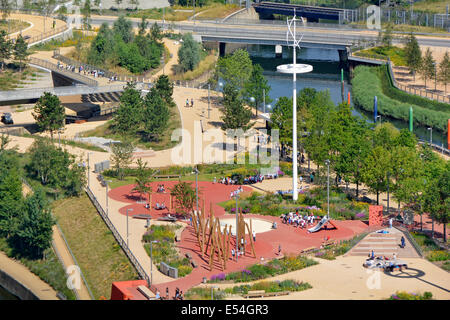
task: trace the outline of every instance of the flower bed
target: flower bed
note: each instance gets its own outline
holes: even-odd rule
[[[295,280],[285,280],[283,281],[264,281],[255,283],[251,285],[243,285],[225,289],[225,292],[231,294],[246,294],[250,291],[257,290],[265,290],[266,293],[273,292],[278,292],[289,291],[293,292],[306,290],[312,288],[311,284],[304,282],[299,282]]]
[[[262,279],[302,269],[319,263],[303,256],[285,256],[287,257],[272,260],[266,264],[255,264],[241,271],[230,273],[226,275],[222,273],[220,274],[211,276],[209,282],[214,283],[226,281],[232,281],[236,283],[243,282],[248,282]]]
[[[391,297],[387,299],[390,300],[433,300],[431,292],[425,292],[423,295],[419,293],[408,293],[404,291],[397,291],[395,294],[391,295]]]
[[[179,226],[152,225],[149,229],[143,236],[144,248],[150,256],[150,249],[152,249],[151,254],[154,262],[159,267],[159,262],[164,262],[170,266],[178,269],[178,277],[182,277],[192,272],[192,268],[189,259],[180,257],[175,247],[174,240],[176,228],[177,229],[181,227]],[[158,241],[157,243],[153,243],[152,248],[150,248],[150,241]]]

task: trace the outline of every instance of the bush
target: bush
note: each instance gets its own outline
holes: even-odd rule
[[[447,251],[441,250],[437,250],[439,251],[432,251],[427,255],[427,259],[430,261],[443,261],[450,260],[450,255]]]
[[[395,294],[391,295],[391,297],[387,300],[432,300],[432,293],[430,292],[425,292],[423,295],[419,293],[408,293],[404,291],[397,291]]]
[[[377,67],[357,66],[354,71],[354,76],[352,80],[352,88],[355,104],[366,111],[373,112],[373,100],[376,95],[378,99],[378,113],[409,122],[409,108],[413,107],[414,122],[423,125],[434,127],[444,132],[446,131],[447,121],[450,115],[448,104],[438,103],[433,101],[408,94],[392,87],[390,80],[386,74],[386,66]]]

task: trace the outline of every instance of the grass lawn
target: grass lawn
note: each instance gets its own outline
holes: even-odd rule
[[[413,10],[428,12],[433,13],[441,13],[445,14],[446,12],[446,6],[450,4],[448,0],[421,0],[416,2],[413,5]]]
[[[13,90],[17,88],[23,87],[23,83],[28,80],[32,80],[36,79],[37,75],[36,69],[28,67],[21,72],[17,69],[13,68],[5,67],[5,69],[0,72],[0,90],[4,91]]]
[[[64,149],[65,144],[66,145],[67,145],[93,151],[102,152],[107,152],[107,151],[97,146],[87,143],[76,141],[61,139],[61,144]],[[24,137],[36,139],[39,137],[45,140],[51,141],[51,138],[38,136],[26,133],[25,132],[22,136]],[[54,144],[58,144],[59,143],[58,136],[56,133],[54,136],[53,142]]]
[[[181,120],[179,111],[177,107],[169,107],[170,115],[168,124],[165,131],[160,138],[159,142],[153,142],[145,141],[138,135],[131,137],[133,143],[138,147],[146,149],[151,149],[157,151],[171,148],[178,144],[178,141],[171,141],[171,135],[174,130],[181,127]],[[114,134],[110,128],[111,121],[108,122],[92,130],[86,132],[81,135],[84,137],[100,137],[109,138],[115,140],[121,140],[121,136]]]
[[[138,275],[112,234],[99,215],[89,199],[84,193],[80,198],[73,197],[56,201],[53,204],[53,212],[58,221],[94,295],[96,299],[102,297],[110,298],[112,282],[138,279]]]
[[[30,26],[30,25],[28,22],[16,20],[10,20],[6,21],[2,20],[1,22],[0,20],[0,30],[4,30],[11,34],[12,33],[14,33],[24,29]]]
[[[404,49],[399,47],[393,46],[389,47],[382,46],[376,47],[355,52],[355,55],[360,56],[366,56],[368,57],[373,56],[377,58],[389,57],[392,62],[397,66],[406,66],[406,59]]]

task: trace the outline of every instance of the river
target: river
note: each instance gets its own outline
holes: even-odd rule
[[[329,90],[330,96],[335,104],[342,102],[341,91],[341,67],[337,50],[316,49],[302,48],[297,54],[297,62],[313,65],[313,72],[297,76],[297,90],[309,87],[320,91],[325,90]],[[246,48],[249,51],[252,61],[259,64],[263,67],[265,76],[268,82],[271,87],[270,96],[273,101],[270,105],[274,106],[278,97],[285,96],[292,97],[292,75],[276,73],[276,69],[277,65],[292,63],[292,50],[287,50],[284,46],[282,57],[276,59],[274,46],[260,45],[250,45]],[[446,138],[442,132],[435,130],[432,134],[433,143],[448,148]],[[430,131],[425,127],[414,126],[414,133],[421,139],[429,141],[430,137]],[[399,129],[408,128],[408,123],[404,121],[381,116],[382,123],[386,121],[390,122]],[[353,114],[363,118],[370,122],[373,122],[373,115],[365,111],[353,106],[352,100]],[[349,77],[348,72],[344,72],[344,96],[346,101],[348,92],[352,88],[348,81]]]

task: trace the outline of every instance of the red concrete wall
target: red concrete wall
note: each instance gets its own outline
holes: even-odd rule
[[[131,281],[114,282],[112,283],[111,294],[111,300],[129,300],[133,299],[133,294],[129,289],[135,288],[139,286],[140,285],[146,285],[146,281],[144,280],[133,280]]]
[[[380,205],[369,205],[369,226],[371,226],[382,225],[383,219],[383,207]]]

